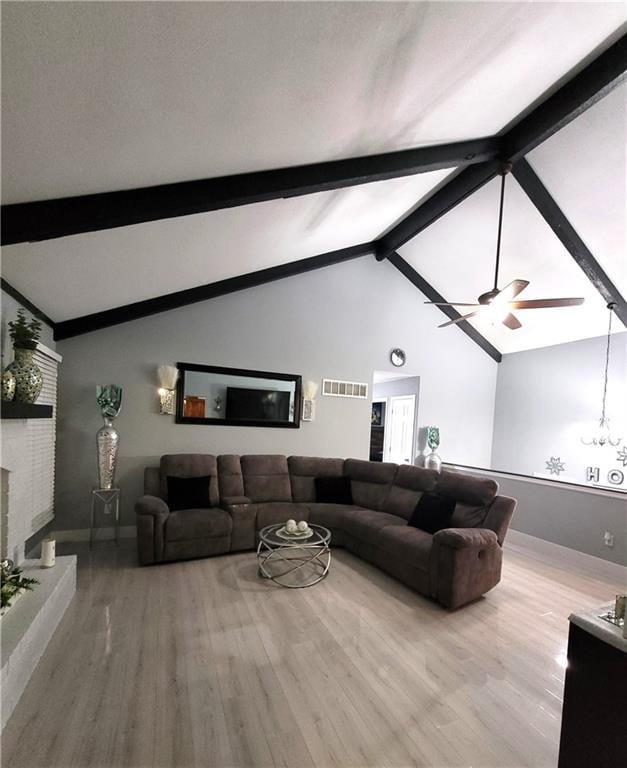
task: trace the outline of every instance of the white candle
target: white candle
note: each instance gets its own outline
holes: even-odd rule
[[[48,568],[55,566],[55,550],[56,544],[55,540],[49,539],[45,539],[42,541],[41,560],[41,567]]]

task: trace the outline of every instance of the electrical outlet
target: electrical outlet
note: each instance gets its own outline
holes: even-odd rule
[[[614,536],[611,532],[607,531],[604,534],[604,544],[609,547],[613,547],[614,545]]]

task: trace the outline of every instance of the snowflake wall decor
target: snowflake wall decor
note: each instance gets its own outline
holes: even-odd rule
[[[617,451],[617,461],[621,463],[623,467],[627,466],[627,446],[623,446],[620,450]]]
[[[565,463],[561,461],[561,457],[555,457],[551,456],[550,460],[546,461],[546,467],[549,471],[551,475],[555,475],[559,476],[561,472],[565,471]]]

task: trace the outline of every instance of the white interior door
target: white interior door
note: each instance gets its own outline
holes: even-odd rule
[[[399,464],[407,463],[411,464],[413,460],[413,449],[416,399],[415,395],[390,396],[387,407],[384,452],[384,461],[389,461]]]

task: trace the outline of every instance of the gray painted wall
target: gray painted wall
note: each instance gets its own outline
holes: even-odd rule
[[[601,337],[546,348],[505,355],[498,369],[492,460],[492,469],[547,478],[546,460],[552,456],[561,458],[566,468],[559,478],[584,485],[586,466],[599,466],[602,481],[609,469],[621,469],[627,480],[627,469],[617,459],[617,448],[586,446],[579,441],[582,434],[599,419],[607,338]],[[627,495],[579,491],[558,485],[497,477],[502,492],[519,499],[512,527],[516,530],[611,561],[627,565]],[[627,440],[627,332],[613,335],[608,398],[608,412],[617,431]],[[609,548],[602,543],[605,530],[615,535],[615,547]],[[627,490],[627,482],[613,488]]]
[[[501,493],[518,499],[517,509],[512,524],[512,529],[613,562],[627,566],[627,498],[607,492],[587,492],[544,483],[540,484],[501,476],[497,478]],[[610,531],[614,536],[614,548],[609,548],[603,544],[604,531]]]
[[[133,503],[142,491],[142,469],[166,452],[265,453],[368,457],[371,400],[317,396],[315,421],[294,429],[177,425],[172,418],[158,415],[156,366],[181,361],[302,374],[303,379],[341,378],[372,383],[373,370],[394,370],[387,355],[396,346],[406,349],[408,362],[402,372],[421,377],[419,414],[420,424],[438,424],[446,437],[441,454],[450,461],[487,466],[490,459],[497,364],[461,332],[437,330],[440,312],[423,304],[424,298],[391,264],[366,258],[57,343],[64,360],[61,367],[57,467],[57,530],[88,527],[90,490],[96,479],[95,434],[101,423],[94,390],[98,383],[117,383],[123,387],[123,406],[116,424],[121,436],[118,480],[123,494],[122,523],[134,523]]]
[[[586,483],[586,466],[598,466],[606,479],[608,469],[621,469],[616,449],[609,447],[585,446],[579,438],[599,421],[607,338],[599,337],[561,345],[505,355],[498,371],[494,425],[494,434],[491,467],[496,470],[539,476],[548,476],[545,462],[551,457],[560,457],[565,464],[565,470],[558,478],[575,483]],[[619,333],[612,336],[610,375],[608,386],[607,412],[615,429],[627,442],[627,333]],[[627,481],[620,487],[627,490]]]

